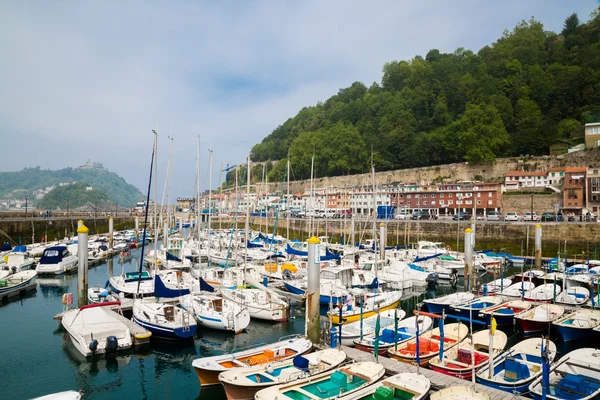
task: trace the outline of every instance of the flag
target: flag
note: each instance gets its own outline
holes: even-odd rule
[[[375,328],[375,334],[374,339],[375,337],[374,348],[374,356],[377,361],[378,359],[379,342],[380,328],[380,317],[378,313]]]
[[[497,323],[494,317],[492,316],[491,320],[491,324],[489,325],[491,326],[490,331],[491,335],[495,335],[496,330],[497,326]]]

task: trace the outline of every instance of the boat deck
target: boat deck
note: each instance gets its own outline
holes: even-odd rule
[[[150,343],[150,338],[149,331],[132,321],[126,318],[119,313],[115,311],[116,318],[127,326],[131,332],[134,346],[138,346]]]
[[[421,367],[418,372],[430,380],[431,384],[431,393],[448,387],[459,386],[467,386],[472,385],[470,381],[465,380],[440,373]],[[385,357],[379,356],[378,361],[385,367],[387,375],[393,375],[408,372],[416,373],[417,369],[416,366]],[[490,400],[517,399],[525,399],[527,398],[482,385],[476,383],[475,388],[477,392],[484,392],[489,396]],[[342,350],[345,351],[348,357],[356,361],[374,361],[373,354],[364,352],[354,348],[342,346]]]

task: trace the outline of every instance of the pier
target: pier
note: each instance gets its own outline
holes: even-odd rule
[[[450,387],[457,386],[470,386],[471,382],[466,380],[439,373],[426,368],[420,367],[418,372],[431,381],[431,393]],[[386,375],[394,375],[408,372],[413,373],[417,373],[417,367],[400,361],[381,356],[378,356],[378,362],[386,368]],[[479,392],[483,392],[487,394],[491,400],[526,399],[525,397],[503,391],[479,384],[475,384],[475,390]],[[348,346],[342,346],[341,348],[347,355],[351,359],[355,361],[375,361],[374,355]]]

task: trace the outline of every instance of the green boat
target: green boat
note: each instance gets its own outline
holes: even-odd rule
[[[375,384],[355,392],[339,398],[339,400],[417,400],[422,399],[428,394],[430,387],[430,382],[425,376],[414,373],[400,373]]]

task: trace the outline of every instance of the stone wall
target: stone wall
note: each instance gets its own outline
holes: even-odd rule
[[[501,196],[501,202],[500,206],[503,213],[512,212],[518,212],[523,213],[531,211],[531,195],[527,194],[506,194],[506,193]],[[561,194],[557,193],[552,193],[550,194],[539,194],[533,195],[533,211],[539,214],[546,212],[554,212],[554,204],[561,204]]]

